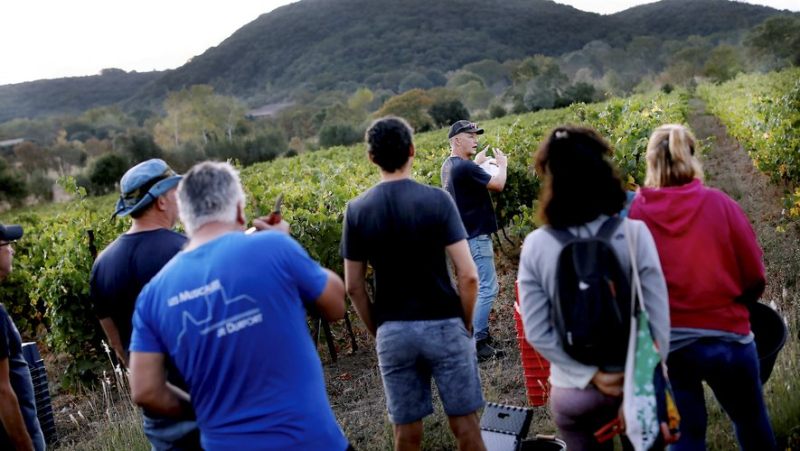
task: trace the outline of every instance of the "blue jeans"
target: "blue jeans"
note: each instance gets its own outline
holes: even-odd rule
[[[180,420],[171,418],[152,418],[143,413],[143,426],[144,432],[150,442],[153,451],[187,451],[202,450],[200,443],[200,435],[199,430],[195,421]]]
[[[739,446],[743,450],[775,450],[777,446],[763,398],[758,359],[754,341],[745,345],[712,338],[705,338],[670,353],[668,359],[669,376],[675,394],[677,407],[681,416],[681,439],[669,447],[671,451],[706,450],[705,438],[707,418],[702,380],[706,380],[717,400],[732,421]]]
[[[479,279],[479,291],[476,306],[474,311],[473,320],[474,337],[476,341],[487,338],[489,334],[489,326],[488,322],[492,304],[498,293],[499,287],[494,262],[494,255],[492,241],[490,235],[480,235],[468,240],[470,251],[474,261],[477,267]]]

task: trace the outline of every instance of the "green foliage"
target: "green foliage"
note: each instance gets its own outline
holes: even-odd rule
[[[40,118],[52,115],[78,113],[96,107],[113,104],[129,98],[145,85],[160,77],[164,73],[155,71],[140,73],[112,73],[94,76],[63,78],[52,80],[41,80],[17,84],[0,86],[0,123],[16,118]]]
[[[412,127],[418,132],[431,129],[432,121],[428,113],[429,108],[433,105],[433,100],[422,90],[418,89],[414,89],[403,94],[393,97],[386,102],[383,106],[376,114],[378,117],[392,115],[401,117],[407,120]]]
[[[796,16],[782,16],[768,19],[752,29],[745,39],[745,44],[755,55],[764,59],[772,60],[769,65],[775,68],[780,68],[790,65],[800,66],[800,19]]]
[[[593,102],[595,94],[595,87],[589,83],[579,82],[572,85],[565,90],[562,95],[556,98],[555,102],[555,106],[559,108],[568,106],[575,103],[589,103]]]
[[[108,245],[125,228],[125,221],[110,219],[114,199],[106,198],[99,202],[87,199],[85,189],[77,187],[71,178],[59,180],[68,192],[75,196],[75,200],[53,214],[45,217],[32,213],[24,213],[12,220],[24,226],[25,236],[18,242],[14,270],[0,291],[0,301],[16,313],[15,322],[24,314],[27,320],[20,326],[21,332],[29,336],[37,335],[37,328],[48,327],[44,338],[55,353],[66,353],[72,357],[70,364],[60,379],[65,388],[76,389],[82,384],[93,384],[103,365],[99,358],[102,333],[97,320],[91,312],[89,297],[89,274],[93,262],[88,231],[93,231],[95,245],[99,250]],[[10,285],[16,289],[8,290]]]
[[[459,120],[465,119],[466,120],[470,119],[469,112],[459,100],[452,100],[448,101],[436,101],[430,108],[429,113],[436,127],[441,128],[448,127],[453,123]]]
[[[352,126],[348,124],[335,124],[325,126],[320,130],[319,137],[319,142],[321,147],[326,148],[337,146],[348,146],[360,141],[363,137],[363,134],[361,133]]]
[[[152,135],[141,132],[135,132],[117,137],[117,141],[120,148],[127,158],[127,164],[132,166],[144,161],[154,158],[163,158],[163,151],[155,142]]]
[[[784,198],[784,215],[783,222],[800,220],[800,135],[800,67],[784,71],[765,74],[741,75],[730,81],[718,86],[707,84],[699,86],[697,92],[708,103],[708,108],[722,120],[730,134],[746,146],[755,166],[775,181],[786,185],[793,190]]]
[[[121,155],[117,153],[108,153],[93,161],[88,170],[88,177],[90,184],[90,191],[95,195],[104,194],[113,191],[116,185],[130,166],[128,161]]]
[[[31,193],[38,199],[47,202],[52,201],[53,197],[53,188],[55,181],[47,175],[45,171],[41,169],[36,169],[29,174],[29,184]]]
[[[167,117],[157,125],[155,139],[158,144],[165,148],[177,148],[188,142],[205,145],[212,141],[227,139],[231,142],[235,130],[237,130],[244,119],[245,109],[236,99],[214,93],[213,87],[206,85],[195,85],[189,88],[170,93],[164,103],[164,108],[167,112]]]
[[[497,61],[493,59],[485,59],[464,66],[464,70],[479,76],[488,87],[498,83],[501,84],[508,84],[508,68]]]
[[[679,0],[636,7],[611,16],[602,16],[548,1],[463,0],[456,9],[450,3],[413,0],[398,2],[359,0],[345,0],[334,2],[298,3],[263,15],[182,67],[168,73],[142,90],[142,101],[158,100],[167,92],[196,84],[209,84],[241,97],[260,92],[267,80],[275,93],[300,87],[317,92],[333,89],[341,83],[352,82],[375,89],[390,89],[397,92],[402,80],[418,67],[445,73],[490,58],[499,61],[524,58],[532,54],[557,55],[578,50],[596,39],[621,47],[634,36],[655,36],[658,40],[681,39],[693,34],[706,35],[750,27],[780,12],[774,9],[720,0]],[[471,68],[490,85],[504,80],[503,69],[486,62]],[[491,16],[477,21],[464,11],[491,11]]]
[[[662,93],[639,95],[624,99],[613,99],[603,104],[595,105],[575,104],[569,108],[577,117],[580,124],[593,128],[608,140],[614,151],[614,160],[619,168],[624,180],[629,186],[643,184],[646,171],[645,155],[650,135],[659,126],[670,123],[685,123],[688,117],[688,92],[684,90],[677,90],[667,95]]]
[[[399,85],[399,90],[401,93],[409,91],[413,89],[421,89],[425,90],[433,88],[434,84],[425,76],[417,72],[411,72],[405,77],[401,81]]]
[[[491,118],[494,119],[500,118],[506,116],[508,113],[503,105],[497,103],[493,103],[495,104],[490,105],[489,113]]]
[[[6,201],[14,205],[21,205],[28,193],[28,187],[24,175],[18,171],[12,168],[4,158],[0,156],[0,201]]]
[[[708,77],[717,82],[724,82],[733,78],[739,73],[743,71],[743,63],[738,51],[735,47],[725,45],[721,45],[712,50],[705,63],[703,70],[703,74]]]

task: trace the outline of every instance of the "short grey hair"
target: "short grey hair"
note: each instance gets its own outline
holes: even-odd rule
[[[180,218],[188,234],[192,235],[195,231],[204,225],[212,222],[235,223],[237,219],[237,205],[241,204],[243,209],[245,198],[238,172],[229,163],[213,162],[208,161],[197,164],[185,174],[178,187],[178,206]]]

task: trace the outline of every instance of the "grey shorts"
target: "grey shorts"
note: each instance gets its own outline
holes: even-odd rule
[[[447,416],[463,416],[474,412],[484,405],[474,341],[459,317],[442,320],[412,321],[397,321],[385,322],[378,328],[376,343],[390,421],[394,424],[407,424],[419,420],[433,412],[431,384],[431,376],[435,382]]]

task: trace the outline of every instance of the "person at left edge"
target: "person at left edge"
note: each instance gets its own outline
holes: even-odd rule
[[[90,295],[94,312],[98,318],[111,346],[122,363],[128,367],[128,351],[132,330],[132,320],[136,298],[144,286],[186,243],[186,237],[172,230],[178,219],[176,195],[177,185],[181,178],[162,159],[151,159],[136,165],[125,173],[120,182],[121,194],[115,210],[115,216],[129,216],[133,219],[130,228],[102,251],[93,265],[90,280]],[[154,451],[200,450],[199,434],[193,410],[188,409],[175,418],[147,410],[143,410],[143,429]],[[185,391],[185,383],[170,360],[166,360],[169,383]]]
[[[20,335],[4,306],[0,303],[0,450],[41,451],[45,449],[43,434],[38,420],[33,386],[29,368],[22,354]],[[0,281],[11,274],[13,257],[15,252],[12,246],[15,241],[22,237],[23,231],[19,225],[4,225],[0,222]]]
[[[167,414],[180,413],[184,406],[180,399],[165,383],[163,361],[169,356],[186,379],[200,430],[202,446],[208,450],[347,450],[349,445],[334,416],[327,397],[321,363],[307,328],[305,307],[313,307],[330,322],[344,317],[344,282],[334,273],[321,267],[288,233],[289,225],[284,221],[272,226],[259,219],[253,225],[266,231],[245,235],[244,194],[237,172],[227,163],[203,162],[190,169],[178,186],[179,215],[189,237],[189,244],[146,285],[137,300],[131,345],[131,389],[133,400],[141,406]]]

